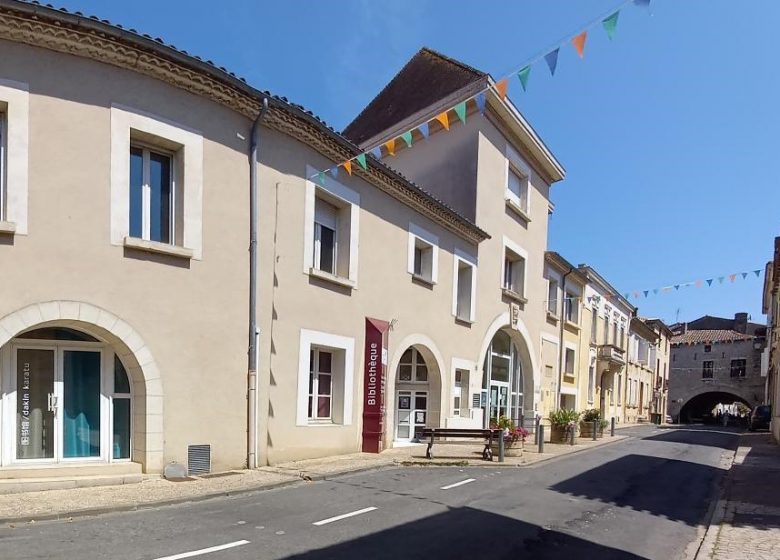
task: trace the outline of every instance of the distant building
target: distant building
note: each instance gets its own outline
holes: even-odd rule
[[[766,343],[766,326],[750,322],[747,313],[737,313],[733,319],[714,317],[707,315],[688,323],[678,323],[671,326],[674,335],[671,342],[671,369],[669,379],[669,414],[683,422],[706,419],[711,410],[719,403],[728,404],[738,401],[746,404],[752,408],[763,402],[766,382],[762,369],[762,356]]]
[[[776,237],[774,241],[774,248],[773,261],[767,262],[763,294],[763,311],[767,316],[767,330],[766,334],[767,346],[765,353],[767,368],[765,402],[771,405],[772,409],[771,431],[776,442],[780,442],[780,384],[778,380],[780,373],[780,355],[778,351],[778,322],[780,315],[780,237]]]

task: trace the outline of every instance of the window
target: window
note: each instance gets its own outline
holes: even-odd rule
[[[475,273],[476,269],[475,265],[457,256],[454,260],[454,265],[455,269],[454,274],[453,313],[456,318],[463,321],[471,322],[474,316],[475,304],[474,298],[476,285],[475,278]]]
[[[407,383],[411,382],[422,383],[427,383],[428,379],[428,369],[423,357],[414,346],[406,350],[402,356],[398,368],[398,381]]]
[[[198,259],[202,258],[203,143],[202,135],[152,116],[117,106],[111,106],[111,221],[111,243],[137,250],[157,252],[181,257]]]
[[[28,163],[29,129],[29,89],[27,84],[4,79],[0,79],[0,233],[28,234]]]
[[[558,284],[557,280],[550,278],[548,281],[548,289],[547,302],[546,306],[548,312],[557,315],[558,311]]]
[[[564,373],[566,376],[573,377],[575,369],[575,350],[571,348],[565,348],[564,369]]]
[[[592,403],[594,399],[595,372],[595,364],[592,359],[588,372],[588,402]]]
[[[321,271],[337,275],[337,251],[338,211],[335,206],[318,197],[315,201],[314,240],[314,244],[313,267]]]
[[[579,324],[579,296],[572,292],[566,291],[564,300],[565,316],[566,321],[573,324]]]
[[[127,373],[120,359],[115,355],[114,360],[113,393],[111,399],[112,411],[112,426],[113,440],[112,459],[118,460],[131,458],[131,421],[132,417],[131,402],[131,389]]]
[[[702,379],[713,379],[713,361],[706,361],[706,360],[702,362]]]
[[[504,266],[503,285],[503,289],[511,292],[521,297],[525,296],[524,295],[525,267],[525,259],[521,256],[509,249],[505,248]]]
[[[465,409],[469,406],[463,407],[463,403],[468,403],[469,370],[460,369],[456,369],[455,374],[453,396],[453,416],[461,416],[462,407]],[[466,409],[466,414],[469,414]]]
[[[616,322],[612,324],[612,341],[613,345],[618,346],[618,326]]]
[[[595,344],[597,341],[598,317],[598,310],[593,306],[591,317],[592,317],[591,326],[591,342]]]
[[[309,385],[308,408],[308,418],[311,420],[331,420],[332,392],[333,354],[329,351],[312,348],[310,351],[310,368]]]
[[[358,193],[329,178],[324,187],[307,180],[304,205],[304,254],[303,265],[304,273],[321,280],[351,289],[357,287],[358,257],[358,239],[360,198]],[[310,177],[318,172],[313,168],[307,165],[307,172]]]
[[[618,374],[617,381],[617,404],[620,405],[622,404],[622,377]]]
[[[731,362],[730,376],[740,378],[746,376],[746,359],[732,359]]]
[[[175,206],[174,193],[173,156],[141,145],[130,145],[130,186],[129,215],[130,225],[129,236],[172,245],[174,238],[174,210]]]
[[[410,222],[409,229],[409,250],[407,271],[416,279],[429,284],[436,284],[438,276],[438,237],[418,226]]]
[[[706,353],[710,353],[712,348],[710,344],[705,344],[704,347],[704,352]]]
[[[510,165],[508,175],[507,194],[507,198],[509,202],[517,206],[518,209],[525,213],[528,211],[528,179],[520,173],[517,169]]]
[[[352,419],[354,365],[354,339],[322,332],[300,329],[300,340],[296,413],[296,422],[297,426],[340,425],[351,425]]]
[[[620,345],[622,348],[625,347],[625,325],[621,324],[620,329]]]

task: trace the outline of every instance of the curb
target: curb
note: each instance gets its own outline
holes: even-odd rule
[[[188,503],[196,503],[212,499],[250,494],[306,484],[304,480],[291,474],[292,479],[273,483],[231,490],[146,503],[115,506],[107,506],[33,516],[0,518],[0,524],[28,524],[32,522],[44,522],[61,521],[117,513],[140,511],[149,509],[173,506]],[[615,436],[618,438],[598,445],[574,450],[558,455],[542,459],[526,465],[513,465],[495,462],[484,465],[441,464],[422,462],[397,462],[363,467],[325,474],[308,473],[303,469],[299,470],[309,476],[312,482],[333,479],[351,475],[394,468],[435,467],[450,468],[454,467],[467,468],[533,468],[541,464],[560,459],[579,453],[597,449],[629,439],[629,436]]]

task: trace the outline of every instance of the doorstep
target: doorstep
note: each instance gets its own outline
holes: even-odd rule
[[[16,467],[0,469],[0,494],[8,494],[37,491],[99,486],[130,484],[140,482],[146,477],[142,473],[142,468],[140,463],[121,463],[92,465],[44,466]]]

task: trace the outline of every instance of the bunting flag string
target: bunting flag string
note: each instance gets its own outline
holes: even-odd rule
[[[735,283],[739,276],[745,281],[751,273],[757,278],[760,276],[763,269],[759,268],[751,271],[746,271],[735,273],[704,279],[699,279],[692,281],[644,290],[636,290],[624,293],[623,296],[627,299],[631,298],[635,299],[648,298],[651,292],[654,295],[669,293],[673,291],[678,291],[682,288],[694,287],[699,288],[703,287],[706,283],[707,287],[711,287],[717,278],[719,284],[723,284],[727,277],[730,283]]]
[[[467,103],[472,100],[480,114],[484,114],[488,91],[493,90],[503,101],[507,96],[510,78],[516,75],[523,92],[527,91],[531,69],[534,64],[544,59],[551,75],[554,76],[557,68],[560,49],[567,44],[571,44],[580,59],[584,58],[585,48],[589,30],[598,25],[602,26],[610,42],[614,37],[620,12],[625,7],[630,4],[640,7],[649,7],[651,0],[624,0],[621,4],[581,28],[525,62],[516,69],[495,81],[476,94],[430,119],[415,126],[381,145],[370,148],[346,161],[338,163],[331,168],[319,171],[308,177],[312,179],[317,178],[324,186],[328,172],[334,178],[338,178],[338,168],[343,167],[350,176],[353,170],[352,161],[356,160],[362,170],[368,170],[367,154],[379,160],[386,156],[394,156],[396,148],[405,144],[407,149],[412,148],[415,131],[423,139],[427,139],[430,132],[430,122],[437,122],[443,130],[448,131],[453,123],[448,115],[451,110],[460,122],[465,125],[467,112]],[[398,144],[399,139],[404,144]]]

